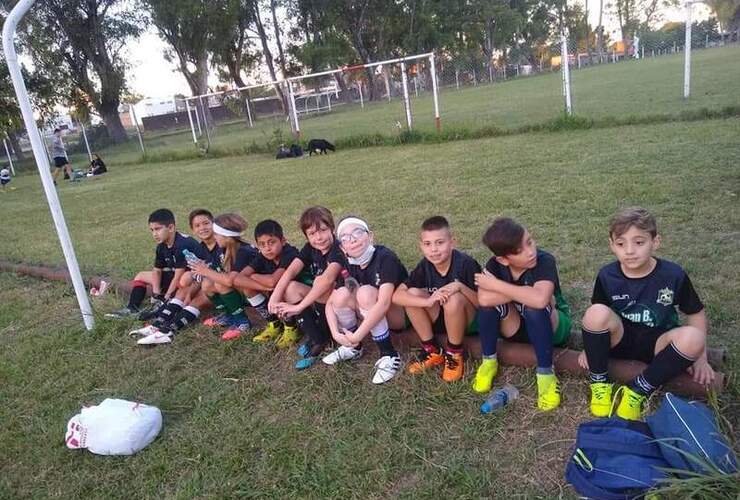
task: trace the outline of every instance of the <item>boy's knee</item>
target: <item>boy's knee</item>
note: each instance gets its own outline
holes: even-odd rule
[[[593,304],[588,308],[584,314],[582,321],[583,328],[595,331],[600,331],[608,328],[613,312],[609,307],[602,304]]]
[[[340,308],[344,308],[349,307],[352,300],[352,295],[346,287],[340,287],[332,292],[332,302],[334,306]]]
[[[674,335],[674,342],[681,352],[689,356],[695,357],[700,355],[704,349],[706,344],[706,333],[698,328],[691,326],[678,327]]]
[[[215,293],[215,289],[214,284],[213,282],[205,278],[201,284],[201,288],[206,294],[210,294]]]
[[[138,281],[149,282],[149,272],[143,271],[138,273],[137,274],[134,278],[134,281]]]
[[[460,293],[455,293],[449,297],[447,301],[442,305],[443,309],[447,312],[459,310],[463,309],[467,303],[467,299]]]
[[[378,297],[377,289],[371,286],[367,285],[362,285],[357,291],[357,302],[359,306],[364,309],[368,309],[372,307],[377,301],[377,295]]]

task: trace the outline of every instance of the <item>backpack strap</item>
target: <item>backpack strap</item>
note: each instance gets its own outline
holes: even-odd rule
[[[625,500],[629,497],[623,494],[615,493],[595,485],[588,479],[587,475],[594,469],[590,462],[584,457],[578,457],[579,450],[575,450],[573,457],[568,463],[566,470],[566,478],[580,495],[590,498],[605,500]]]

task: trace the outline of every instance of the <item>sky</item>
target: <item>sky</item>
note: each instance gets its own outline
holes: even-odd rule
[[[133,91],[146,97],[159,98],[171,97],[176,94],[191,95],[188,85],[174,62],[167,62],[163,55],[166,49],[166,45],[151,27],[137,41],[131,42],[128,48],[130,61],[132,69],[128,76],[128,82]],[[615,17],[605,13],[604,18],[605,30],[611,34],[612,41],[621,39]],[[664,21],[685,21],[685,8],[672,8],[664,11]],[[596,26],[598,22],[598,0],[589,0],[589,21],[592,26]],[[693,10],[693,19],[700,21],[708,17],[710,11],[703,5],[694,5]],[[212,74],[209,78],[209,85],[214,86],[218,83],[218,79]]]

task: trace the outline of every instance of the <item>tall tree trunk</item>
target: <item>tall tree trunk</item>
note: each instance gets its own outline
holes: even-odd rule
[[[599,63],[603,63],[603,51],[604,47],[603,26],[603,14],[604,0],[600,0],[599,9],[599,18],[597,30],[597,50],[599,59]]]
[[[278,62],[280,66],[283,78],[287,78],[286,61],[282,43],[281,38],[280,30],[276,14],[276,10],[277,4],[276,0],[270,0],[270,6],[273,23],[273,27],[275,35],[275,38],[278,50],[278,54],[279,58]]]
[[[342,101],[348,104],[352,103],[352,98],[350,94],[349,90],[344,80],[344,79],[340,73],[334,73],[333,75],[336,82],[340,90],[340,94]]]
[[[126,131],[121,121],[118,109],[118,105],[112,105],[108,103],[102,103],[97,110],[105,124],[109,136],[113,142],[118,143],[125,142],[128,138]]]
[[[588,0],[584,0],[585,2],[584,12],[584,16],[586,27],[586,50],[589,62],[589,66],[593,66],[593,54],[590,35],[591,31],[588,16]]]
[[[267,34],[259,12],[259,8],[256,1],[254,4],[254,12],[255,25],[261,44],[263,53],[268,70],[273,82],[277,80],[272,53],[269,47]],[[279,84],[275,84],[274,87],[280,101],[283,112],[286,116],[289,116],[289,108],[285,94]]]
[[[18,137],[17,132],[13,131],[14,132],[8,132],[8,136],[10,144],[15,155],[18,161],[21,162],[25,161],[26,157],[21,148]]]

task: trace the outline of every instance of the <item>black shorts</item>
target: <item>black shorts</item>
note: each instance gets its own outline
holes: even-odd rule
[[[621,359],[636,360],[648,363],[652,361],[655,355],[655,348],[658,338],[668,330],[657,329],[628,329],[625,324],[623,336],[619,343],[610,350],[610,357]]]
[[[11,179],[9,178],[5,179],[0,179],[0,185],[4,186],[11,182]]]
[[[55,157],[53,158],[54,164],[54,168],[63,168],[64,166],[69,165],[69,163],[66,157]]]

